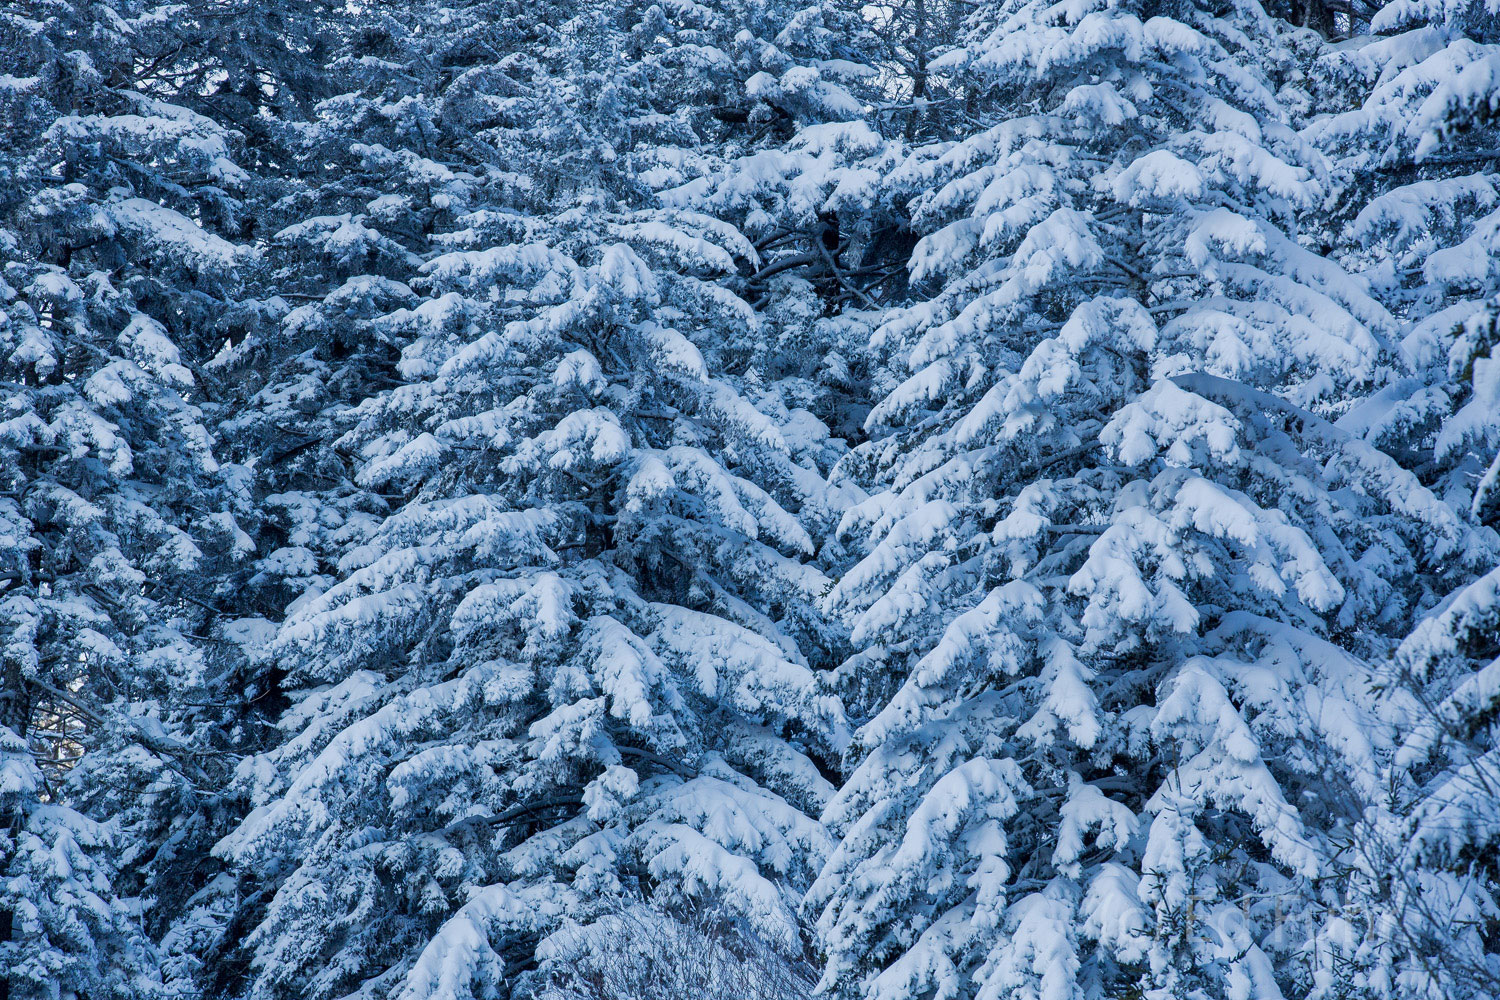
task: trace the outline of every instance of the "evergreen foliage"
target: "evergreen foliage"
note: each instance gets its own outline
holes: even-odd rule
[[[1496,0],[466,0],[389,3],[19,0],[0,11],[0,969],[0,1000],[482,1000],[834,996],[860,1000],[1487,999],[1500,993],[1500,13]]]

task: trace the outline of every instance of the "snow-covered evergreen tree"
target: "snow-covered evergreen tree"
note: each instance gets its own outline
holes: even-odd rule
[[[300,311],[311,323],[330,323],[341,295],[362,332],[399,351],[391,389],[368,381],[357,409],[329,413],[360,498],[390,507],[375,524],[320,535],[337,573],[311,576],[271,647],[293,697],[280,748],[243,762],[240,775],[258,807],[217,850],[243,871],[246,981],[225,986],[252,996],[471,997],[510,990],[560,958],[569,929],[649,897],[660,907],[713,900],[781,954],[801,954],[800,897],[831,846],[816,817],[833,789],[823,772],[846,743],[842,711],[817,680],[839,642],[815,606],[826,586],[808,527],[834,523],[841,512],[822,475],[840,452],[792,389],[745,369],[763,335],[760,317],[724,283],[759,255],[734,227],[692,210],[657,205],[639,176],[652,150],[715,118],[682,101],[736,66],[707,31],[738,26],[704,8],[685,8],[673,27],[660,9],[570,6],[555,20],[491,3],[433,11],[422,32],[437,91],[386,102],[371,91],[325,107],[373,116],[383,105],[416,127],[358,149],[369,170],[409,179],[426,171],[426,188],[400,183],[359,211],[297,223],[276,240],[353,251],[344,285]],[[375,212],[422,211],[429,238],[392,244]],[[310,529],[330,524],[310,508]]]
[[[1253,2],[999,4],[976,11],[967,41],[934,63],[987,119],[965,139],[917,148],[889,182],[910,192],[918,243],[910,278],[925,300],[888,318],[873,342],[889,373],[867,425],[872,440],[842,462],[842,474],[880,489],[842,523],[868,552],[842,578],[828,603],[848,616],[859,652],[842,667],[849,689],[868,699],[851,775],[824,815],[842,842],[810,894],[828,961],[824,987],[870,998],[1118,995],[1278,997],[1318,982],[1317,959],[1297,918],[1321,919],[1328,831],[1341,813],[1324,748],[1368,790],[1379,778],[1364,660],[1432,600],[1431,581],[1461,564],[1481,563],[1495,547],[1392,458],[1335,422],[1353,394],[1386,384],[1398,324],[1363,283],[1299,241],[1299,217],[1320,208],[1329,188],[1326,161],[1293,128],[1310,101],[1301,86],[1311,37],[1275,23]]]
[[[1475,998],[1492,996],[1500,985],[1500,952],[1494,941],[1500,918],[1500,876],[1495,863],[1500,837],[1500,749],[1497,745],[1496,708],[1500,699],[1500,570],[1496,568],[1458,590],[1417,626],[1397,651],[1387,675],[1389,724],[1398,737],[1384,796],[1368,799],[1363,820],[1351,833],[1345,855],[1351,912],[1325,946],[1330,955],[1342,949],[1345,961],[1329,980],[1330,993],[1354,991],[1371,996],[1414,998]]]
[[[1484,1],[1440,4],[1402,1],[1386,6],[1371,22],[1375,34],[1326,57],[1318,67],[1353,93],[1352,107],[1316,120],[1307,131],[1334,159],[1341,184],[1333,225],[1341,224],[1347,260],[1365,269],[1401,323],[1398,377],[1347,412],[1340,424],[1399,457],[1458,512],[1491,529],[1500,528],[1500,336],[1500,274],[1495,265],[1500,229],[1500,132],[1494,115],[1500,100],[1500,6]],[[1424,616],[1379,673],[1383,719],[1394,747],[1378,794],[1354,797],[1360,821],[1351,825],[1340,860],[1353,906],[1322,949],[1344,960],[1325,986],[1329,993],[1421,998],[1492,996],[1500,985],[1500,880],[1495,803],[1500,777],[1495,740],[1497,600],[1493,553],[1487,556]]]
[[[1344,421],[1418,470],[1446,500],[1494,523],[1495,482],[1500,475],[1500,418],[1488,370],[1500,277],[1496,262],[1500,241],[1500,127],[1496,118],[1500,49],[1500,8],[1486,0],[1442,4],[1401,1],[1387,6],[1373,22],[1378,34],[1322,60],[1322,68],[1355,94],[1354,108],[1316,120],[1307,131],[1335,161],[1339,186],[1334,221],[1342,222],[1351,260],[1365,270],[1403,325],[1400,342],[1404,379],[1393,382]]]
[[[214,791],[204,755],[213,740],[185,727],[176,699],[201,686],[204,662],[196,638],[206,618],[197,596],[204,579],[244,555],[247,539],[226,507],[233,493],[214,458],[190,347],[207,340],[234,287],[234,271],[247,255],[223,235],[235,232],[244,171],[234,163],[235,134],[138,86],[141,54],[157,20],[131,4],[12,4],[0,17],[0,48],[12,57],[0,82],[0,387],[0,626],[3,669],[6,841],[0,855],[5,983],[11,997],[150,995],[161,976],[132,897],[160,885],[163,844],[190,826],[192,813]],[[44,772],[27,759],[29,753],[50,762]]]
[[[0,892],[0,978],[6,996],[20,1000],[46,1000],[61,995],[113,997],[151,997],[157,994],[154,954],[140,927],[137,907],[116,890],[117,871],[108,859],[116,843],[109,829],[64,805],[43,800],[46,778],[36,765],[24,725],[9,711],[0,732],[0,858],[4,864]],[[6,694],[20,695],[22,688],[7,686]],[[18,698],[7,698],[7,708],[14,708]]]

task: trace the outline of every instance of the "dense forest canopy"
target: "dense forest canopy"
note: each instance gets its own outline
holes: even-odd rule
[[[1500,0],[454,0],[351,4],[320,0],[9,0],[0,24],[0,1000],[1245,1000],[1494,1000],[1500,979]]]

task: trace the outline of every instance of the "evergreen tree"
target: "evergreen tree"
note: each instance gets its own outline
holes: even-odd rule
[[[1370,801],[1362,824],[1354,828],[1346,854],[1352,911],[1324,948],[1331,954],[1341,950],[1345,959],[1329,987],[1377,996],[1425,998],[1488,997],[1500,986],[1500,952],[1494,944],[1500,915],[1500,875],[1494,866],[1500,834],[1495,803],[1500,800],[1500,757],[1495,730],[1500,678],[1500,570],[1492,570],[1455,592],[1400,645],[1387,674],[1389,724],[1398,741],[1389,763],[1388,794]]]
[[[1400,457],[1449,502],[1493,523],[1498,427],[1486,361],[1493,347],[1494,300],[1500,295],[1500,273],[1495,264],[1500,228],[1500,163],[1495,152],[1500,135],[1494,116],[1496,62],[1500,55],[1500,9],[1485,0],[1469,3],[1435,4],[1402,2],[1388,5],[1373,22],[1377,34],[1358,47],[1326,58],[1320,68],[1354,94],[1354,108],[1316,120],[1307,131],[1337,165],[1339,221],[1351,263],[1367,272],[1375,288],[1403,323],[1400,349],[1404,377],[1358,407],[1345,423]]]
[[[151,995],[161,985],[158,964],[132,897],[160,888],[163,840],[180,833],[215,783],[205,765],[211,741],[174,710],[186,691],[201,688],[205,662],[196,640],[206,617],[195,596],[203,580],[245,555],[248,539],[229,510],[233,491],[215,458],[191,348],[212,338],[217,316],[235,293],[234,271],[248,254],[223,236],[236,232],[245,173],[234,161],[237,135],[137,85],[143,56],[155,39],[155,17],[133,5],[41,3],[13,5],[0,17],[0,48],[16,57],[0,81],[0,262],[0,524],[0,630],[3,634],[4,847],[0,854],[0,953],[10,997]]]
[[[6,821],[0,839],[5,866],[0,891],[0,988],[7,997],[27,1000],[65,995],[112,997],[148,997],[158,995],[153,951],[140,929],[136,906],[118,893],[115,868],[107,860],[115,842],[110,830],[65,805],[43,800],[46,780],[34,761],[24,724],[10,718],[0,731],[0,816]],[[16,688],[7,688],[7,694],[20,694]]]
[[[1340,423],[1401,459],[1456,510],[1490,529],[1500,527],[1500,363],[1496,359],[1500,280],[1494,264],[1500,227],[1500,134],[1494,118],[1500,50],[1500,7],[1485,2],[1442,4],[1391,3],[1373,19],[1374,37],[1328,57],[1319,68],[1353,94],[1352,108],[1315,121],[1307,131],[1338,163],[1345,251],[1402,320],[1399,377],[1352,408]],[[1321,948],[1342,960],[1326,990],[1394,997],[1476,997],[1493,995],[1500,982],[1500,923],[1494,803],[1500,774],[1495,747],[1496,578],[1493,553],[1486,549],[1475,567],[1417,623],[1378,677],[1391,750],[1379,794],[1354,797],[1350,809],[1356,816],[1339,859],[1354,903]]]
[[[871,437],[839,469],[877,491],[840,526],[867,549],[830,595],[861,649],[841,670],[865,706],[851,775],[824,815],[842,842],[809,895],[828,960],[823,987],[869,998],[1117,995],[1277,997],[1315,984],[1317,960],[1283,918],[1321,919],[1330,833],[1344,805],[1324,765],[1326,747],[1366,790],[1380,779],[1366,662],[1451,580],[1495,547],[1394,460],[1335,422],[1353,395],[1386,384],[1397,323],[1363,283],[1299,242],[1298,219],[1324,202],[1327,164],[1295,130],[1310,36],[1275,23],[1254,3],[1011,4],[981,7],[963,44],[933,63],[987,120],[964,139],[916,148],[889,182],[906,190],[919,232],[910,279],[924,300],[887,318],[872,343],[888,374],[866,426]]]
[[[356,381],[360,403],[310,406],[355,470],[351,485],[307,494],[307,524],[337,571],[311,574],[271,646],[292,700],[280,747],[242,763],[239,780],[258,805],[218,850],[241,868],[244,979],[218,988],[254,996],[470,997],[523,988],[529,971],[547,973],[573,929],[649,897],[661,908],[720,901],[746,935],[789,957],[801,954],[800,897],[830,845],[815,817],[833,789],[823,772],[846,742],[842,710],[817,681],[839,639],[815,608],[826,585],[808,528],[840,515],[823,477],[838,448],[791,388],[743,367],[762,335],[760,317],[723,283],[759,256],[734,226],[650,199],[640,175],[657,150],[715,119],[679,98],[722,90],[735,62],[708,41],[737,22],[691,7],[669,31],[660,8],[568,7],[569,18],[523,17],[502,3],[433,10],[418,33],[434,89],[396,100],[376,87],[324,105],[337,121],[413,121],[413,129],[355,149],[390,192],[345,215],[310,217],[276,237],[347,257],[344,285],[285,316],[283,331],[347,330],[397,351],[391,387]],[[395,244],[374,215],[417,210],[430,237]],[[336,509],[345,488],[356,508],[389,505],[385,516],[359,526]],[[261,390],[256,400],[294,407],[292,397]]]

